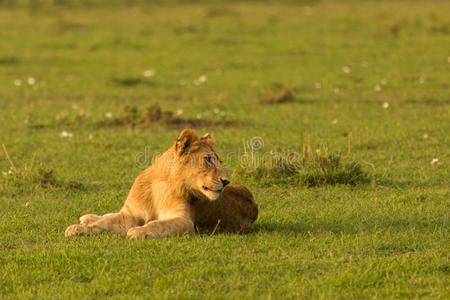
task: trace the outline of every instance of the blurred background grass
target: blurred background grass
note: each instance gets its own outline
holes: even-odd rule
[[[2,298],[103,297],[134,297],[145,294],[161,298],[282,298],[447,298],[448,288],[449,167],[449,62],[450,4],[446,1],[285,1],[281,2],[193,1],[110,1],[1,1],[0,14],[0,139],[11,159],[1,158],[0,262],[2,266],[0,289]],[[232,174],[239,168],[246,147],[258,140],[261,153],[302,152],[305,146],[357,160],[371,181],[356,185],[322,185],[314,188],[283,178],[276,173],[268,182],[250,170],[250,176],[233,177],[233,181],[249,186],[261,208],[253,233],[245,236],[220,235],[165,239],[131,243],[120,238],[103,236],[65,241],[63,230],[85,212],[105,213],[119,209],[134,178],[154,156],[171,145],[182,127],[194,124],[199,133],[211,132],[217,141],[217,149]],[[159,120],[147,126],[136,126],[150,118]]]

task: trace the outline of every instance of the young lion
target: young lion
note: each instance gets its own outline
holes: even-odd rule
[[[192,130],[188,129],[181,132],[176,142],[136,179],[121,210],[117,213],[112,213],[101,216],[90,214],[82,216],[79,224],[69,226],[65,232],[66,237],[70,236],[108,232],[126,235],[130,239],[145,238],[152,238],[195,233],[194,226],[209,230],[214,230],[218,228],[228,232],[246,232],[257,218],[258,210],[251,193],[244,186],[227,186],[230,182],[226,175],[219,158],[213,149],[213,139],[208,133],[199,139]]]

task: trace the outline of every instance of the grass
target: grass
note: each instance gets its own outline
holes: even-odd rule
[[[260,99],[262,103],[271,104],[277,104],[289,102],[293,102],[295,100],[293,92],[288,88],[283,85],[278,83],[273,83],[270,87],[263,90],[260,95]]]
[[[158,5],[136,1],[127,6],[116,2],[93,4],[61,0],[57,6],[43,0],[0,6],[0,140],[9,156],[0,151],[0,299],[70,298],[222,298],[320,298],[325,299],[408,298],[449,299],[449,247],[449,114],[450,110],[448,2],[440,1],[347,1],[267,2],[163,2]],[[118,211],[135,176],[159,153],[173,143],[180,129],[190,123],[201,134],[209,132],[216,138],[217,148],[231,174],[237,172],[248,145],[258,148],[262,156],[270,151],[291,151],[304,144],[329,151],[312,157],[299,169],[321,185],[288,179],[292,174],[269,175],[270,184],[261,176],[236,176],[232,180],[250,187],[261,211],[251,233],[244,235],[219,234],[137,241],[106,235],[65,240],[64,229],[84,214]],[[312,175],[340,168],[353,161],[370,182],[354,184],[325,184]],[[150,116],[159,116],[158,121],[142,126],[152,108]],[[339,164],[318,161],[338,156]],[[109,124],[116,118],[126,124],[119,126]],[[172,122],[173,118],[197,122]]]
[[[97,126],[104,127],[125,126],[134,129],[138,128],[143,129],[153,127],[156,125],[163,125],[178,128],[200,128],[220,126],[228,126],[233,125],[236,121],[225,118],[223,114],[218,115],[219,111],[211,118],[207,119],[203,119],[199,116],[196,118],[184,118],[181,116],[183,112],[178,109],[175,113],[172,111],[163,111],[159,104],[154,104],[141,111],[138,107],[132,106],[125,106],[122,113],[117,117],[113,117],[111,113],[107,113],[107,119],[98,122]]]
[[[330,153],[326,147],[318,148],[314,152],[310,144],[304,145],[302,151],[286,150],[273,150],[269,151],[262,149],[255,148],[252,144],[248,147],[244,143],[244,150],[240,158],[240,163],[235,174],[239,178],[252,178],[258,181],[262,182],[278,184],[284,182],[299,185],[303,184],[308,187],[315,187],[325,185],[345,184],[350,185],[364,184],[370,182],[370,176],[363,171],[360,162],[351,157],[350,146],[347,155],[343,156],[337,153]]]

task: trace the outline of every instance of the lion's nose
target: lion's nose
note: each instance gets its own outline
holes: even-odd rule
[[[227,178],[223,177],[220,177],[220,178],[221,183],[222,181],[223,187],[227,186],[230,182]]]

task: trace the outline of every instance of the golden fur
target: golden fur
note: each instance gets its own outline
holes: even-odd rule
[[[226,186],[229,182],[219,158],[213,149],[213,140],[208,133],[199,139],[192,130],[183,130],[174,144],[168,150],[155,160],[153,164],[137,177],[121,210],[117,213],[112,213],[101,216],[90,214],[80,217],[80,224],[69,225],[64,235],[69,236],[107,232],[126,235],[131,239],[140,238],[152,238],[195,233],[195,226],[208,230],[218,228],[228,232],[243,232],[247,231],[256,218],[258,210],[251,194],[244,186]]]

